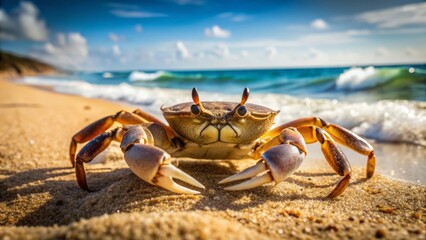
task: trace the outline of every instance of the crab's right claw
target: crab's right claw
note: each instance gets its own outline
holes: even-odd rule
[[[250,179],[236,185],[224,188],[226,190],[234,191],[254,188],[270,182],[274,182],[277,184],[285,179],[293,173],[300,165],[305,157],[305,153],[295,146],[288,144],[283,144],[272,147],[261,155],[261,160],[255,165],[246,169],[241,172],[220,181],[219,184],[222,184],[239,180],[250,178]]]
[[[171,156],[162,150],[154,146],[136,143],[125,150],[124,157],[131,170],[141,179],[153,185],[159,186],[170,191],[181,194],[200,194],[200,191],[195,191],[178,184],[172,179],[175,178],[194,186],[202,189],[206,188],[202,184],[181,170],[170,163]]]

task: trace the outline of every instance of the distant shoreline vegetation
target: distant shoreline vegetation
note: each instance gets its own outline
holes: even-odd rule
[[[35,59],[21,56],[3,51],[0,51],[0,76],[13,77],[17,77],[39,75],[46,75],[58,73],[63,72],[51,65]]]

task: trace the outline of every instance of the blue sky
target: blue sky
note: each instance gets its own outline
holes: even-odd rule
[[[280,1],[266,0],[258,1],[180,0],[134,1],[49,1],[43,0],[25,1],[3,0],[0,10],[0,48],[8,51],[39,58],[66,69],[91,70],[175,69],[269,68],[276,67],[342,66],[403,63],[426,63],[426,3],[422,1],[395,0],[377,1]]]

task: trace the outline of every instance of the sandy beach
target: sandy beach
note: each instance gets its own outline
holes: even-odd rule
[[[3,79],[0,83],[0,108],[2,112],[0,130],[0,239],[56,239],[60,238],[83,239],[191,239],[369,239],[379,238],[392,239],[426,239],[426,186],[390,179],[377,173],[372,179],[365,180],[365,168],[354,167],[350,185],[341,196],[333,200],[324,198],[333,188],[339,177],[328,167],[297,171],[292,177],[274,187],[268,185],[248,191],[228,192],[218,185],[218,181],[253,164],[253,161],[220,161],[181,159],[179,167],[205,185],[207,189],[200,195],[178,195],[148,184],[136,177],[128,168],[116,144],[109,149],[104,163],[87,165],[89,186],[98,191],[89,193],[80,189],[77,184],[74,171],[68,158],[68,147],[72,135],[86,125],[93,121],[121,110],[134,110],[128,107],[106,101],[61,94],[17,84]]]

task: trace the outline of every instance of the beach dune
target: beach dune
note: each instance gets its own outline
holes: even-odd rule
[[[327,194],[333,189],[339,178],[330,167],[298,171],[286,181],[276,186],[268,185],[247,191],[228,192],[218,185],[218,181],[251,165],[255,161],[223,161],[180,159],[179,167],[205,185],[206,189],[199,195],[178,195],[148,184],[136,177],[126,165],[116,144],[110,147],[103,163],[86,165],[89,184],[96,192],[85,192],[78,187],[73,169],[68,158],[68,147],[73,134],[92,121],[121,110],[133,110],[126,106],[100,100],[60,94],[1,80],[0,85],[0,205],[0,239],[51,239],[64,238],[87,239],[114,239],[118,237],[132,239],[284,239],[290,238],[303,239],[367,239],[376,238],[399,239],[426,239],[426,187],[390,179],[377,174],[371,179],[365,180],[365,168],[355,168],[351,183],[344,193],[336,199],[326,199]]]

